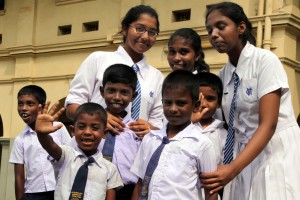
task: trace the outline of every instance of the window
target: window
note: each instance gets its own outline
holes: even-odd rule
[[[59,26],[58,29],[58,36],[64,35],[68,35],[71,34],[72,26],[73,25],[66,25],[64,26]]]
[[[2,44],[2,34],[0,34],[0,44]]]
[[[179,10],[171,12],[173,13],[172,21],[174,22],[187,21],[191,20],[190,19],[191,13],[191,9],[186,9],[184,10]]]
[[[83,23],[82,31],[85,32],[98,31],[99,27],[99,22],[97,21],[92,21],[94,22],[89,22]]]

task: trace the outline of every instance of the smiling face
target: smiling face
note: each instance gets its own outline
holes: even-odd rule
[[[142,58],[142,54],[151,48],[156,40],[156,37],[151,37],[149,36],[147,31],[144,33],[138,33],[135,28],[138,27],[138,28],[142,27],[148,30],[157,30],[157,22],[156,18],[148,14],[144,13],[139,15],[139,19],[131,23],[132,24],[128,27],[124,27],[122,31],[122,33],[125,38],[124,48],[134,61]]]
[[[165,88],[165,89],[162,95],[162,98],[164,114],[168,121],[170,126],[186,127],[187,126],[192,122],[190,121],[194,106],[192,100],[191,93],[184,88],[180,86],[170,86],[172,87]]]
[[[206,122],[211,123],[213,119],[212,117],[216,111],[216,109],[220,106],[217,92],[212,88],[208,86],[200,86],[199,88],[199,92],[203,94],[204,98],[202,103],[201,101],[201,109],[207,108],[208,110],[203,116],[200,122],[200,124],[202,120]]]
[[[35,126],[35,122],[38,114],[42,109],[42,107],[39,103],[35,96],[28,94],[24,94],[26,95],[20,95],[18,98],[18,106],[17,108],[19,115],[26,124],[28,124],[34,131]]]
[[[168,53],[167,57],[169,64],[173,71],[178,70],[185,70],[193,72],[195,69],[195,62],[199,61],[200,55],[197,55],[192,46],[192,41],[184,38],[180,36],[176,36],[171,39],[173,40],[169,42],[168,49]]]
[[[122,112],[123,112],[130,102],[132,102],[135,96],[133,93],[133,89],[131,88],[130,84],[121,83],[117,83],[107,82],[104,87],[100,87],[101,94],[102,96],[105,100],[107,106],[106,110],[115,116],[120,116]]]
[[[92,115],[91,115],[87,113],[81,113],[77,118],[73,128],[72,126],[78,147],[84,152],[86,156],[90,156],[96,153],[97,151],[98,146],[105,132],[106,124],[103,123],[103,120],[100,115],[96,113]]]
[[[206,23],[206,29],[208,33],[209,40],[213,47],[220,53],[226,53],[230,55],[238,54],[241,50],[243,46],[241,38],[242,35],[246,29],[245,23],[243,22],[242,21],[240,25],[237,25],[229,18],[225,16],[218,10],[214,10],[207,16]]]

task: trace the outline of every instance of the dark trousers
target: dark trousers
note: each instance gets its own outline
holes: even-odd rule
[[[24,193],[24,194],[21,199],[22,200],[54,200],[54,191],[48,191],[48,192],[32,193]]]
[[[129,185],[124,185],[124,187],[123,187],[119,190],[117,190],[116,195],[116,200],[131,200],[132,194],[135,187],[135,184],[127,184]]]

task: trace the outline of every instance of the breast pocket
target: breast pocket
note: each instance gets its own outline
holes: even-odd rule
[[[242,99],[245,103],[246,102],[250,103],[258,101],[257,90],[257,79],[244,79],[241,84],[242,92]]]

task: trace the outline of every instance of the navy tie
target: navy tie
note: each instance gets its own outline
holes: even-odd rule
[[[140,110],[141,98],[141,87],[139,81],[140,80],[137,80],[137,84],[136,89],[137,95],[135,99],[134,99],[132,103],[131,114],[132,119],[137,120],[139,117]],[[137,73],[139,70],[139,69],[138,65],[134,64],[132,67],[135,72]]]
[[[88,165],[91,163],[95,162],[95,160],[93,157],[89,157],[87,161],[80,167],[75,177],[74,181],[70,195],[69,200],[83,200],[85,187],[86,186],[88,171]]]
[[[103,146],[102,153],[104,158],[109,161],[112,162],[113,155],[114,151],[116,136],[113,134],[109,132],[105,140],[105,142]]]
[[[233,125],[234,125],[234,114],[237,104],[236,99],[237,89],[239,85],[239,78],[236,72],[234,72],[233,75],[234,87],[234,91],[229,114],[228,128],[228,132],[225,145],[224,154],[224,159],[223,163],[225,164],[229,164],[233,159],[233,153],[234,139],[234,135],[235,133]]]
[[[149,184],[151,180],[152,175],[154,172],[158,164],[160,156],[165,145],[169,143],[169,139],[165,136],[166,137],[163,137],[161,145],[157,148],[151,157],[147,166],[147,167],[144,178],[142,182],[142,186],[141,193],[139,199],[140,200],[147,200],[148,198],[148,190]]]

